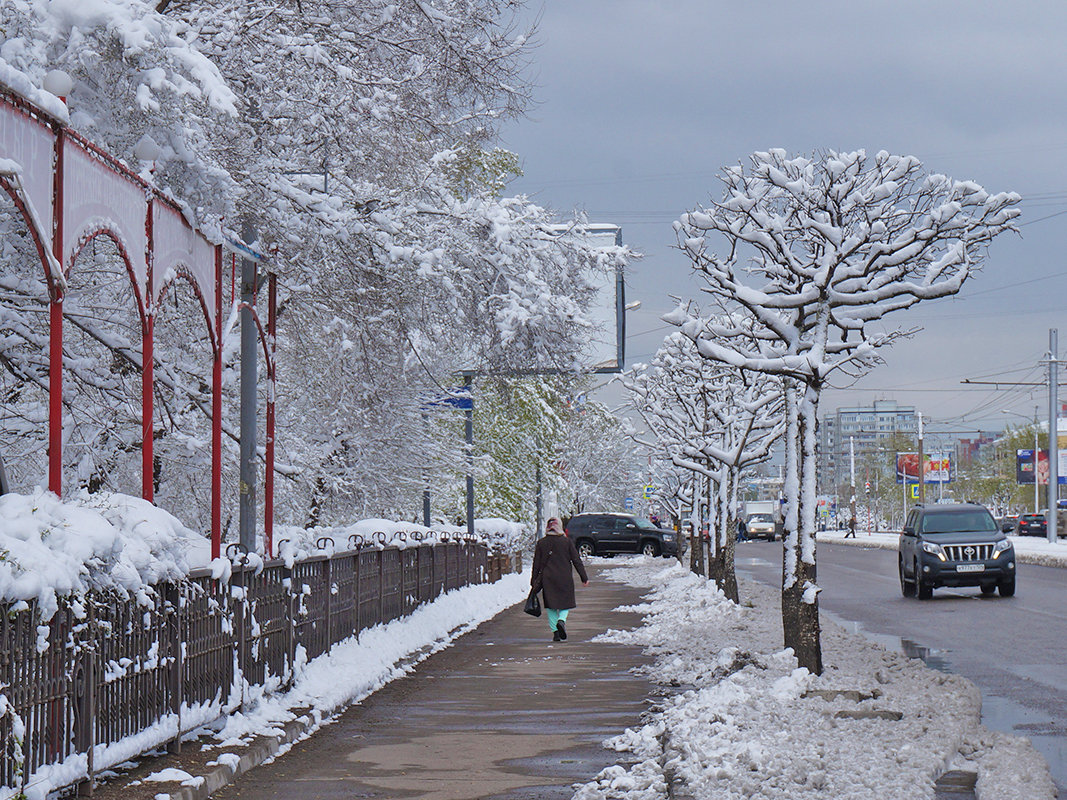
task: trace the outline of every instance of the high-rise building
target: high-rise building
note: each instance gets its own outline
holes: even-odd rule
[[[819,429],[817,460],[817,480],[820,493],[835,494],[838,487],[849,480],[850,437],[854,446],[857,459],[862,455],[876,450],[881,442],[898,434],[916,436],[918,431],[918,415],[914,406],[899,406],[895,401],[881,400],[870,406],[838,408],[835,413],[824,416]]]

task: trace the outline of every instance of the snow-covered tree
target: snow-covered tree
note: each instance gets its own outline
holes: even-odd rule
[[[584,512],[623,508],[625,499],[645,479],[641,478],[644,455],[628,435],[622,422],[606,405],[586,399],[583,392],[573,394],[569,407],[567,433],[558,451],[555,465],[563,485],[559,498],[562,511],[570,515]]]
[[[1018,194],[990,194],[975,183],[924,172],[917,158],[880,152],[869,158],[864,151],[791,157],[783,150],[753,153],[749,164],[724,168],[721,177],[725,185],[722,199],[683,215],[675,225],[680,245],[706,283],[702,288],[721,306],[709,319],[692,316],[682,307],[668,316],[709,360],[780,377],[784,384],[786,420],[786,499],[783,622],[786,645],[795,649],[800,665],[821,673],[815,550],[816,478],[815,447],[819,397],[830,378],[863,373],[876,363],[879,349],[908,333],[882,324],[884,316],[922,301],[952,295],[981,267],[990,240],[1013,227]]]
[[[673,464],[708,478],[715,484],[713,523],[716,545],[710,574],[733,601],[739,600],[734,561],[738,479],[743,468],[768,459],[772,446],[782,433],[782,396],[778,383],[766,376],[718,364],[702,357],[691,340],[680,333],[669,334],[649,365],[638,365],[624,381],[633,405],[657,440],[644,443],[653,450],[663,449]]]
[[[626,260],[625,250],[589,247],[579,235],[559,236],[554,215],[522,198],[500,196],[517,158],[491,146],[498,122],[522,111],[528,90],[520,74],[528,47],[527,33],[516,29],[512,0],[269,2],[101,0],[86,4],[0,0],[1,60],[37,85],[47,70],[62,67],[75,81],[68,100],[72,124],[183,202],[190,217],[211,230],[236,230],[248,218],[279,280],[277,509],[290,520],[315,522],[410,509],[421,488],[421,471],[428,457],[442,470],[453,468],[456,455],[447,436],[426,447],[418,397],[460,369],[576,369],[589,330],[586,309],[594,293],[582,272],[615,269]],[[71,338],[67,351],[68,467],[82,484],[137,493],[139,338],[122,262],[102,244],[75,266],[65,320],[85,335]],[[156,332],[158,498],[192,525],[202,522],[209,397],[206,333],[178,285],[168,290]],[[0,438],[16,486],[37,483],[43,475],[46,359],[38,319],[48,302],[29,239],[9,207],[4,209],[6,262],[21,265],[2,274],[0,314],[15,334],[0,341],[4,399]],[[231,314],[224,328],[225,442],[235,433],[236,333]],[[151,165],[133,159],[134,145],[146,136],[159,146]]]

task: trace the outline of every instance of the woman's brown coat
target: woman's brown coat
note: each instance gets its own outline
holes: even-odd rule
[[[576,570],[584,583],[589,581],[586,570],[572,540],[563,534],[558,535],[547,535],[538,541],[535,550],[532,568],[531,585],[535,587],[541,585],[544,608],[558,610],[571,609],[576,606],[572,566]]]

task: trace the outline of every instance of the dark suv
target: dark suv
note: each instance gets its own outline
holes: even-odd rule
[[[935,587],[979,586],[983,595],[992,595],[998,588],[1003,597],[1014,596],[1016,585],[1016,566],[1013,546],[985,507],[978,504],[953,504],[917,505],[911,510],[899,539],[898,569],[902,593],[906,596],[917,595],[919,599],[929,599]]]
[[[619,553],[641,553],[652,556],[676,557],[678,553],[678,535],[673,531],[658,528],[647,519],[620,513],[584,513],[573,516],[566,525],[566,532],[575,543],[580,554],[584,557],[595,555],[609,555]]]

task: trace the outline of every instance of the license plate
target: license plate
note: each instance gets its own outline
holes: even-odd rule
[[[969,572],[983,572],[985,568],[985,564],[958,564],[956,567],[956,571],[960,573]]]

